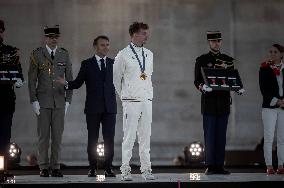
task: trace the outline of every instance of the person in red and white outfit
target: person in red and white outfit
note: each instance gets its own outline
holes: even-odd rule
[[[267,174],[284,174],[284,170],[283,166],[284,160],[284,107],[283,82],[284,66],[282,62],[284,51],[284,46],[277,44],[273,44],[269,51],[269,59],[261,64],[259,72],[259,82],[261,93],[263,97],[262,110],[262,118],[264,129],[264,155],[265,161],[267,168]],[[273,168],[272,161],[272,148],[274,137],[275,130],[276,130],[277,140],[277,146],[278,168],[276,173]]]

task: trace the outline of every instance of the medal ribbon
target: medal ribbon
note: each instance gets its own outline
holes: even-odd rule
[[[142,74],[143,72],[144,74],[145,68],[145,59],[143,47],[142,48],[142,52],[143,62],[143,66],[142,64],[138,56],[138,55],[135,50],[131,44],[129,44],[130,47],[132,51],[136,57],[136,58],[139,63],[140,69]]]

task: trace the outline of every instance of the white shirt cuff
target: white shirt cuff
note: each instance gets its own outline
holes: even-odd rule
[[[65,86],[64,86],[67,91],[68,88],[68,81],[65,81]]]
[[[270,106],[275,106],[277,104],[278,98],[274,97],[273,98],[270,103]]]

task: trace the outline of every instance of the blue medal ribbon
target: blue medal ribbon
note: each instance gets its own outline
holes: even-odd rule
[[[131,44],[129,44],[129,45],[131,49],[134,54],[135,55],[140,67],[141,73],[144,73],[145,69],[145,59],[143,47],[142,48],[142,52],[143,62],[143,66],[142,64],[138,56],[138,55],[135,50]]]

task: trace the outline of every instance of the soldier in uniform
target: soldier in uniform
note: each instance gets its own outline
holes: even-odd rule
[[[58,25],[54,27],[45,27],[44,31],[45,35],[45,46],[38,48],[31,53],[29,71],[28,76],[30,99],[33,109],[37,116],[38,146],[38,152],[39,156],[38,160],[40,171],[40,177],[49,177],[49,169],[51,169],[51,176],[56,177],[62,177],[63,175],[60,169],[59,159],[62,136],[64,128],[64,117],[72,98],[72,91],[65,91],[64,86],[55,82],[58,77],[64,77],[68,80],[73,80],[72,71],[72,65],[70,61],[68,51],[63,48],[58,48],[57,44],[60,32],[59,31],[59,27]],[[48,155],[50,136],[51,134],[51,151],[50,160]]]
[[[201,111],[203,115],[203,127],[204,131],[205,151],[205,162],[207,168],[205,172],[206,175],[215,174],[230,174],[230,172],[224,169],[225,148],[226,142],[226,135],[228,119],[230,111],[230,106],[231,102],[230,91],[218,90],[211,91],[213,89],[205,84],[202,76],[201,69],[203,67],[211,68],[230,69],[234,69],[234,58],[220,52],[221,42],[221,33],[218,31],[211,31],[207,33],[207,38],[210,50],[209,53],[202,55],[196,59],[195,70],[195,78],[194,83],[198,90],[202,92],[201,101]],[[243,88],[236,92],[241,95],[244,91]]]
[[[9,70],[18,71],[19,75],[15,82],[7,81],[2,80],[3,75],[0,75],[1,80],[0,81],[0,105],[1,103],[0,110],[0,155],[6,158],[8,157],[8,149],[10,141],[11,135],[12,120],[15,109],[15,104],[16,96],[14,90],[14,85],[18,88],[23,85],[24,78],[23,78],[21,65],[19,60],[18,49],[15,47],[10,46],[3,43],[4,37],[3,39],[3,34],[5,30],[4,21],[0,20],[0,68],[1,74]]]

